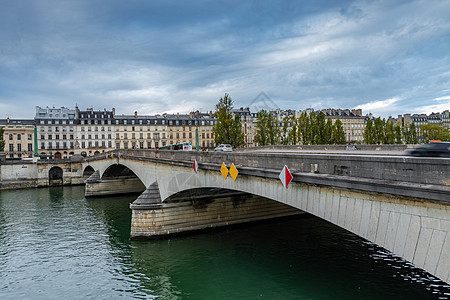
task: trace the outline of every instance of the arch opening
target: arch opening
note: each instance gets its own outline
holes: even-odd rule
[[[107,185],[110,190],[111,194],[138,193],[142,193],[146,188],[144,184],[141,180],[132,170],[125,166],[120,164],[115,164],[110,166],[106,169],[101,177],[102,184]]]
[[[52,167],[49,171],[49,185],[52,186],[63,185],[63,172],[62,168],[55,166],[56,167]]]
[[[88,166],[84,169],[82,177],[83,176],[85,178],[87,178],[92,175],[95,171],[92,166]]]

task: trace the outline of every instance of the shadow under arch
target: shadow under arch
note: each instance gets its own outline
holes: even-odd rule
[[[142,181],[131,169],[124,165],[120,164],[113,164],[108,167],[103,173],[100,180],[104,183],[108,183],[109,188],[116,194],[138,193],[142,193],[146,188],[145,184]]]
[[[85,178],[87,178],[92,175],[95,171],[93,167],[89,165],[87,166],[86,166],[83,172],[82,176]]]
[[[49,171],[49,184],[50,186],[54,186],[63,185],[63,169],[57,166],[53,166]]]

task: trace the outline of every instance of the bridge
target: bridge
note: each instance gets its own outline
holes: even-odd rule
[[[288,152],[272,153],[263,152],[225,153],[169,151],[121,150],[90,159],[82,163],[83,176],[90,176],[86,181],[86,196],[95,196],[122,193],[143,192],[130,206],[132,210],[131,238],[160,236],[205,228],[307,212],[352,232],[391,251],[445,281],[450,283],[450,160],[399,156],[386,156],[327,154],[312,154]],[[278,178],[285,164],[291,171],[294,179],[286,189]],[[229,173],[221,174],[222,162],[229,170],[233,164],[238,172],[234,180]],[[198,164],[198,171],[193,170],[194,159]]]

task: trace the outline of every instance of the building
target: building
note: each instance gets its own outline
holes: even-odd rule
[[[76,114],[75,117],[75,140],[73,143],[75,150],[75,154],[80,154],[93,155],[109,151],[114,149],[114,120],[115,108],[108,112],[105,108],[103,111],[95,111],[91,108],[81,112],[77,106],[75,109]],[[72,141],[70,141],[70,147],[72,147]]]
[[[342,126],[345,133],[347,143],[363,143],[364,139],[364,133],[366,121],[366,117],[362,116],[362,109],[351,109],[353,110],[345,109],[324,109],[320,111],[325,114],[326,119],[331,118],[333,125],[338,119],[342,122]]]
[[[257,117],[257,113],[254,113],[250,112],[250,108],[248,107],[244,108],[242,107],[239,109],[233,109],[231,112],[236,115],[239,115],[242,126],[242,132],[244,136],[245,147],[249,148],[250,147],[255,147],[256,145],[254,141],[255,136],[256,132]]]
[[[8,118],[6,119],[0,119],[0,126],[3,130],[3,139],[5,143],[4,148],[4,153],[6,158],[17,159],[25,158],[29,158],[33,157],[35,146],[35,121],[32,119],[12,119]]]
[[[447,129],[450,130],[450,114],[448,109],[440,113],[431,113],[430,115],[424,114],[410,114],[398,115],[397,122],[398,125],[403,128],[408,127],[412,122],[415,125],[418,139],[422,142],[422,131],[420,127],[422,125],[432,124],[433,125],[438,125]]]
[[[115,115],[114,119],[115,135],[115,149],[153,149],[165,146],[168,142],[166,130],[167,130],[167,121],[165,116],[155,115],[157,116],[149,116],[139,115],[136,111],[134,115]]]

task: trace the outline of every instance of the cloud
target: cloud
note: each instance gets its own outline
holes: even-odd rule
[[[108,108],[115,107],[118,113],[130,114],[134,112],[154,113],[212,109],[224,92],[230,93],[236,107],[245,106],[262,91],[266,92],[281,109],[365,107],[364,112],[384,115],[406,113],[447,100],[450,81],[450,27],[450,7],[446,1],[435,0],[432,5],[422,1],[315,1],[257,1],[245,2],[234,0],[219,3],[204,1],[191,3],[164,1],[126,1],[112,0],[107,3],[83,0],[72,2],[42,0],[38,4],[27,0],[6,4],[0,12],[0,104],[11,104],[0,106],[0,118],[7,109],[9,116],[34,117],[34,106],[52,106]],[[397,101],[382,106],[388,99]]]
[[[439,101],[450,100],[450,96],[443,96],[445,97],[440,97],[433,99]]]
[[[388,111],[394,111],[393,108],[395,105],[400,100],[397,98],[393,98],[389,99],[371,102],[365,104],[359,105],[355,108],[360,109],[361,109],[366,112],[370,112],[378,114],[382,114]]]

